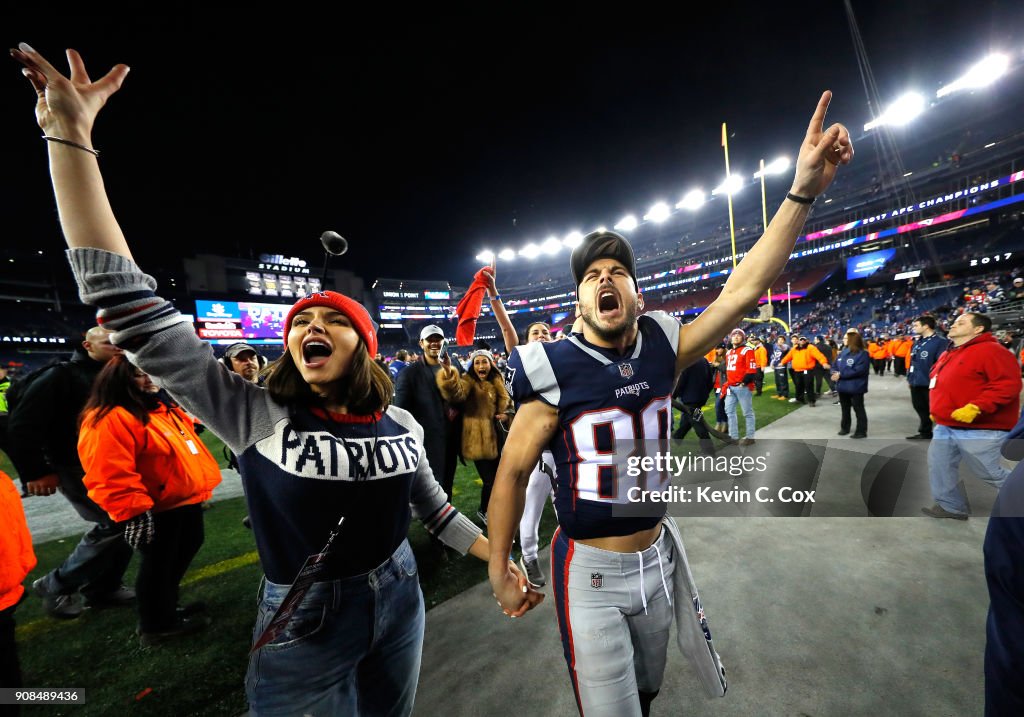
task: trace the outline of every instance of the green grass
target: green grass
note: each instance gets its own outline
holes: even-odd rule
[[[80,619],[64,622],[47,618],[38,599],[30,597],[17,609],[17,637],[25,684],[31,687],[85,687],[86,704],[78,706],[43,706],[24,709],[25,715],[88,715],[135,714],[158,715],[239,715],[246,710],[243,682],[255,613],[260,572],[251,533],[240,524],[247,510],[243,498],[218,501],[205,514],[206,540],[183,583],[182,601],[205,600],[214,624],[202,635],[148,650],[139,647],[134,613],[131,609],[87,610]],[[428,609],[486,579],[486,564],[471,557],[454,557],[442,562],[430,548],[427,532],[415,521],[408,535],[419,562],[421,583]],[[460,511],[475,519],[479,498],[478,478],[472,465],[458,466],[453,502]],[[35,545],[39,566],[29,575],[26,585],[61,563],[77,542],[78,535]],[[773,399],[770,374],[762,397],[754,399],[759,426],[764,426],[796,407]],[[546,507],[541,526],[541,544],[548,543],[556,523],[550,504]],[[216,457],[221,458],[220,441],[206,431],[202,437]],[[138,560],[133,560],[124,581],[133,585]],[[15,476],[5,456],[0,456],[0,468]],[[682,446],[697,448],[692,430]],[[709,407],[710,422],[714,424],[713,407]]]

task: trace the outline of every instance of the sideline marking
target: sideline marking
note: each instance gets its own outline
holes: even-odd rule
[[[241,555],[208,565],[187,574],[181,583],[182,587],[204,580],[209,579],[246,566],[258,563],[258,555],[256,551],[251,551]],[[73,626],[77,620],[59,620],[48,617],[42,617],[17,627],[15,632],[18,639],[26,639],[46,634],[56,629]]]

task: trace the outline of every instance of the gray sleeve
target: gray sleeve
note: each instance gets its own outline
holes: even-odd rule
[[[525,376],[528,381],[534,395],[538,396],[550,405],[558,407],[561,397],[561,391],[553,368],[544,347],[544,342],[533,342],[515,347],[510,358],[510,365],[513,369],[512,374],[514,378],[517,365],[521,365]],[[513,378],[511,395],[521,401],[526,399]]]
[[[663,331],[674,353],[678,354],[679,334],[681,326],[680,322],[674,317],[663,311],[651,311],[644,314],[646,316],[654,320]]]
[[[416,473],[413,482],[410,504],[413,516],[422,522],[427,531],[461,554],[466,554],[478,536],[482,534],[482,530],[449,503],[443,490],[434,477],[425,453],[421,452]],[[423,429],[408,412],[393,406],[388,408],[388,415],[412,432],[421,447],[423,439]]]
[[[286,409],[274,403],[265,391],[224,368],[215,358],[211,347],[199,339],[191,325],[169,302],[153,294],[157,282],[126,257],[96,249],[72,249],[68,253],[83,302],[99,306],[98,321],[112,330],[111,342],[125,348],[129,361],[153,377],[157,384],[164,388],[188,411],[199,419],[237,455],[262,438],[272,433],[274,420],[287,416]]]

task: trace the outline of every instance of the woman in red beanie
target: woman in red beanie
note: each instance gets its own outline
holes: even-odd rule
[[[155,295],[156,281],[137,267],[106,196],[90,134],[95,116],[128,75],[123,64],[93,83],[79,54],[69,49],[70,78],[65,77],[30,46],[23,44],[12,53],[37,93],[36,117],[48,143],[51,173],[69,256],[83,301],[98,306],[98,322],[112,331],[112,341],[126,350],[128,357],[222,439],[237,456],[265,581],[245,685],[252,715],[406,715],[412,712],[423,640],[424,608],[414,557],[405,536],[414,514],[432,534],[455,549],[487,561],[490,547],[478,528],[449,504],[423,455],[423,430],[406,411],[388,405],[393,391],[388,373],[372,361],[378,344],[370,316],[359,303],[330,290],[310,295],[293,305],[283,328],[285,353],[273,366],[263,389],[224,369],[172,304]],[[516,615],[541,602],[521,574],[512,573],[526,596]]]

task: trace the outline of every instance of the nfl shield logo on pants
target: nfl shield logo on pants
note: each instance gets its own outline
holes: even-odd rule
[[[592,588],[601,588],[603,585],[603,575],[600,573],[591,573],[591,584]]]
[[[619,372],[622,378],[630,378],[634,375],[633,370],[631,364],[627,363],[623,363],[618,365]]]

